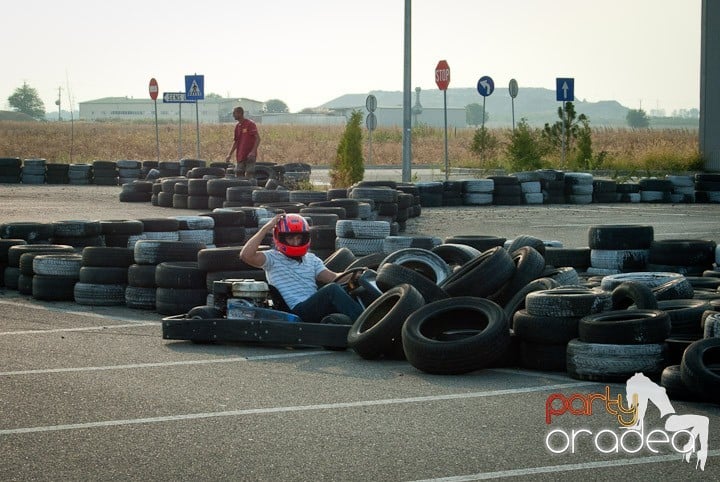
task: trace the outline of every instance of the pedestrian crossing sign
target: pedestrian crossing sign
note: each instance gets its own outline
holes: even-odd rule
[[[185,96],[187,100],[204,100],[204,75],[196,75],[185,75]]]

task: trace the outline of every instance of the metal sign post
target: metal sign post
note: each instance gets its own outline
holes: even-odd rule
[[[478,80],[477,87],[477,91],[483,98],[482,121],[482,131],[485,135],[485,114],[486,98],[494,92],[494,82],[492,78],[488,76],[483,76]],[[481,161],[484,161],[484,147],[481,151]]]
[[[512,122],[513,132],[515,129],[515,117],[514,100],[518,93],[518,82],[514,78],[509,81],[509,93],[511,97]]]
[[[443,91],[444,109],[444,142],[445,164],[445,180],[448,181],[449,169],[448,140],[447,115],[447,91],[450,81],[450,69],[446,60],[440,60],[435,69],[435,82],[439,89]]]
[[[377,107],[377,100],[374,95],[370,94],[366,99],[366,108],[369,112],[366,118],[366,126],[368,130],[368,165],[372,164],[372,132],[376,129],[377,125],[377,119],[374,113]]]
[[[197,101],[204,99],[204,75],[193,74],[193,75],[185,75],[185,95],[187,100],[194,101],[196,105],[196,153],[198,160],[200,157],[200,141],[199,118],[199,109]]]
[[[158,84],[155,78],[151,78],[149,84],[149,93],[151,98],[154,102],[155,127],[156,133],[156,142],[157,160],[159,163],[160,159],[159,133],[158,121],[157,102],[158,90],[159,92]]]
[[[188,100],[186,97],[185,92],[164,92],[163,95],[163,103],[178,103],[179,121],[178,148],[178,158],[182,160],[182,112],[181,108],[183,103],[197,103],[192,100]]]
[[[565,166],[566,151],[565,132],[565,128],[567,109],[567,102],[571,102],[574,101],[574,78],[556,78],[556,100],[562,103],[561,115],[562,133],[562,165]]]

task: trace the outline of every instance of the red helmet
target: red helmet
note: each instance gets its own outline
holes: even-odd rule
[[[273,231],[273,238],[276,249],[287,256],[293,257],[298,256],[303,256],[308,252],[310,241],[309,225],[303,217],[297,214],[287,214],[279,219]],[[300,245],[289,245],[286,241],[287,236],[301,234],[302,238]]]

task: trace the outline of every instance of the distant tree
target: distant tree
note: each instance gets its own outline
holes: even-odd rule
[[[465,106],[466,114],[466,122],[468,125],[477,126],[481,125],[483,122],[483,108],[481,104],[476,103],[472,103]],[[489,113],[485,111],[485,122],[489,121]]]
[[[626,116],[626,120],[629,127],[634,128],[648,128],[650,124],[649,118],[645,111],[641,109],[630,109]]]
[[[587,120],[587,116],[584,113],[577,116],[573,102],[566,102],[563,107],[558,107],[558,117],[561,119],[552,125],[546,123],[541,136],[552,145],[558,148],[562,145],[564,137],[565,146],[568,153],[573,149],[573,141],[577,139],[579,130],[583,121]]]
[[[271,99],[265,102],[265,112],[272,113],[285,113],[289,112],[288,106],[282,100],[276,99]]]
[[[25,82],[24,82],[22,87],[17,88],[12,95],[8,98],[8,102],[11,108],[15,111],[24,113],[38,120],[44,119],[45,115],[45,107],[36,89],[31,87]]]
[[[216,93],[209,93],[204,96],[206,100],[207,99],[222,99],[224,98],[220,95]]]

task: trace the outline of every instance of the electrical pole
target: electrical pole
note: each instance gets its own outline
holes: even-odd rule
[[[56,105],[58,106],[58,120],[60,123],[61,119],[61,94],[62,86],[58,87],[58,97],[56,101]]]

